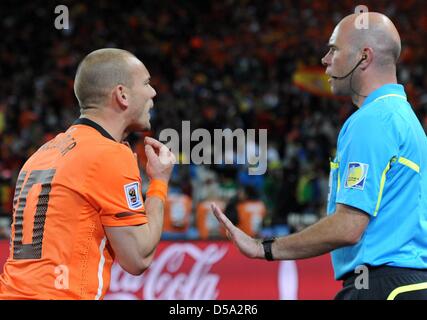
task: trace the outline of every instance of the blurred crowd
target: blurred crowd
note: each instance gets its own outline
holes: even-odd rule
[[[181,133],[181,121],[191,121],[191,129],[204,128],[211,132],[215,129],[268,129],[268,169],[265,175],[248,175],[248,165],[177,165],[172,178],[165,220],[165,238],[219,238],[225,236],[211,215],[209,203],[214,201],[221,205],[235,222],[250,234],[273,235],[291,233],[323,216],[328,189],[329,158],[334,154],[337,135],[342,124],[355,109],[349,100],[338,100],[326,95],[313,94],[294,85],[292,77],[300,66],[321,68],[320,60],[327,51],[327,43],[334,26],[342,17],[353,12],[356,4],[352,1],[231,0],[217,1],[63,1],[59,3],[68,6],[70,17],[69,29],[57,30],[54,25],[56,1],[1,1],[0,6],[0,29],[2,34],[0,56],[0,237],[7,237],[12,207],[15,181],[20,168],[28,157],[45,142],[67,128],[80,114],[73,92],[73,81],[77,65],[88,52],[105,47],[119,47],[132,52],[144,62],[151,74],[153,86],[157,93],[150,135],[157,137],[163,128],[173,128]],[[393,20],[400,32],[403,46],[398,71],[399,82],[404,84],[410,100],[421,122],[427,131],[427,57],[423,43],[427,36],[427,9],[421,0],[365,1],[369,10],[385,13]],[[131,134],[128,142],[142,158],[142,134]]]

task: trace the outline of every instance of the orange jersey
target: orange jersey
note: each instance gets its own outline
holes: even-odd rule
[[[10,255],[0,276],[0,299],[102,299],[109,286],[111,267],[115,257],[106,237],[103,226],[127,226],[147,223],[141,190],[141,180],[137,163],[130,148],[116,141],[102,128],[88,119],[80,119],[64,133],[60,134],[44,145],[27,160],[19,174],[15,191]]]
[[[196,225],[201,239],[208,239],[212,237],[221,237],[225,238],[225,230],[216,218],[213,213],[211,207],[211,203],[214,202],[224,212],[226,205],[224,201],[216,200],[208,201],[206,200],[199,203],[196,210]]]
[[[238,221],[238,227],[249,235],[253,237],[257,235],[260,230],[262,226],[262,221],[266,214],[266,208],[263,202],[259,200],[247,200],[237,205]]]
[[[186,232],[190,225],[190,221],[192,210],[192,201],[190,197],[184,194],[180,195],[169,195],[166,201],[164,211],[164,223],[163,230],[166,232]]]

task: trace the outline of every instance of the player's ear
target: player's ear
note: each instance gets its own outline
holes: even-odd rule
[[[125,86],[121,85],[117,85],[113,90],[113,97],[121,108],[124,109],[126,109],[129,105],[129,96],[127,92],[127,88]]]

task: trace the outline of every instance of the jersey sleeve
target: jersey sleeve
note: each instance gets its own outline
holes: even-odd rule
[[[142,182],[137,163],[130,149],[123,145],[118,145],[107,148],[100,154],[95,162],[86,184],[86,188],[89,200],[97,209],[100,214],[101,221],[104,226],[125,226],[138,225],[147,223],[142,194]]]
[[[378,210],[386,181],[386,176],[391,164],[398,154],[399,146],[396,129],[395,131],[392,124],[386,126],[383,120],[376,116],[366,116],[360,117],[350,124],[346,132],[338,145],[339,173],[342,178],[339,189],[337,190],[336,203],[345,204],[359,209],[370,215],[375,216]]]

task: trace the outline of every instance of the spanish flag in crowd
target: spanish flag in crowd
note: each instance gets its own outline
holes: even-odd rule
[[[300,88],[301,90],[306,91],[313,94],[323,96],[333,96],[328,81],[328,77],[325,73],[325,69],[320,67],[312,66],[308,66],[300,65],[294,73],[293,78],[293,84]]]

